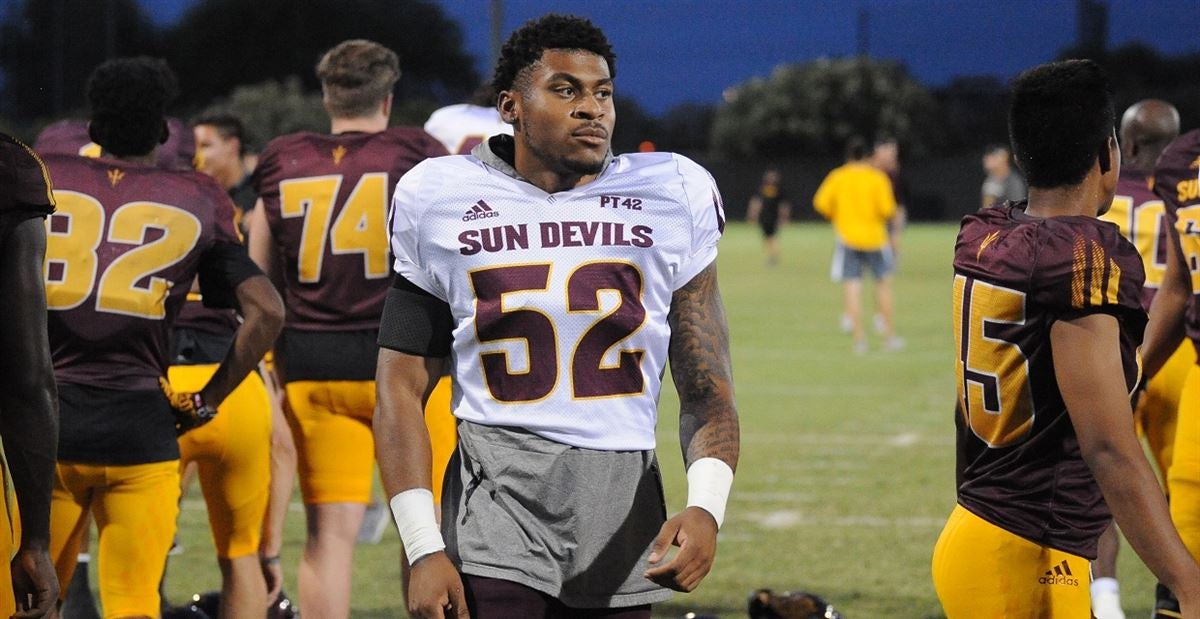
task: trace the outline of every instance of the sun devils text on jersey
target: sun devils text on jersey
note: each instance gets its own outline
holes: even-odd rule
[[[1155,170],[1155,191],[1162,199],[1178,233],[1185,266],[1189,273],[1193,298],[1187,305],[1186,316],[1186,326],[1188,337],[1200,348],[1200,130],[1194,130],[1177,137],[1161,155]]]
[[[613,158],[595,180],[570,190],[549,194],[521,179],[493,150],[511,149],[512,137],[498,136],[477,148],[474,155],[435,158],[418,165],[398,183],[391,213],[392,245],[397,273],[449,305],[453,321],[454,413],[460,419],[491,426],[517,426],[559,443],[597,450],[646,450],[654,448],[657,401],[670,337],[667,320],[672,294],[714,261],[724,222],[722,204],[711,176],[694,162],[672,153],[634,154]]]
[[[1009,203],[965,217],[956,244],[954,264],[954,328],[957,356],[957,483],[959,504],[990,523],[1038,544],[1094,559],[1097,539],[1111,519],[1099,487],[1083,459],[1077,438],[1056,382],[1049,333],[1056,320],[1068,320],[1092,313],[1109,313],[1119,320],[1121,353],[1127,387],[1132,391],[1140,376],[1138,349],[1147,318],[1139,300],[1144,278],[1140,256],[1114,225],[1088,217],[1035,218],[1024,214],[1024,203]]]

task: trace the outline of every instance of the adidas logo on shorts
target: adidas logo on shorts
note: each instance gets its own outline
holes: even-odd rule
[[[1074,578],[1071,570],[1067,561],[1063,560],[1059,565],[1054,566],[1052,570],[1047,570],[1043,576],[1039,578],[1038,583],[1045,585],[1058,585],[1079,586],[1080,582],[1078,578]]]
[[[485,201],[481,199],[462,217],[462,221],[467,222],[485,218],[498,217],[499,215],[498,211],[493,210]]]

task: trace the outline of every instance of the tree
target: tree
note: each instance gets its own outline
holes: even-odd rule
[[[28,119],[48,115],[61,115],[67,111],[82,108],[84,103],[84,86],[91,71],[107,57],[145,54],[158,55],[162,49],[159,34],[134,0],[72,1],[62,0],[26,0],[22,6],[6,13],[0,26],[0,65],[5,73],[0,109],[16,118]]]
[[[465,98],[481,81],[463,47],[459,27],[445,16],[439,7],[422,0],[225,0],[208,0],[195,5],[170,33],[169,61],[182,77],[185,101],[200,105],[231,92],[232,87],[297,76],[303,89],[312,91],[319,87],[313,70],[321,54],[339,42],[353,38],[367,38],[395,50],[401,59],[400,96],[432,99],[445,102]]]
[[[927,91],[911,78],[904,66],[896,62],[856,58],[826,59],[805,63],[778,66],[768,78],[755,78],[726,92],[725,102],[717,111],[712,130],[714,148],[728,157],[763,156],[773,157],[840,153],[848,137],[859,135],[869,138],[882,135],[894,136],[911,152],[925,150],[924,128],[932,124],[933,100]]]
[[[323,133],[329,130],[330,120],[323,107],[321,93],[317,91],[305,91],[298,77],[293,76],[281,81],[270,80],[258,84],[236,87],[228,97],[219,98],[204,110],[204,114],[219,112],[230,113],[242,120],[249,136],[249,147],[253,150],[259,150],[273,138],[289,133],[300,131],[309,131]],[[393,106],[390,124],[421,126],[436,106],[428,101],[418,100],[400,100]]]
[[[1200,53],[1163,57],[1145,44],[1135,42],[1112,50],[1096,50],[1090,51],[1074,48],[1061,51],[1058,59],[1073,58],[1090,58],[1102,64],[1108,72],[1113,88],[1118,117],[1130,105],[1145,98],[1159,98],[1174,104],[1180,112],[1181,125],[1185,130],[1200,124],[1200,84],[1192,77],[1200,73]]]

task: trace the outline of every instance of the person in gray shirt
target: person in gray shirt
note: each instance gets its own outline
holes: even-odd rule
[[[1022,177],[1011,166],[1011,154],[1007,146],[1000,144],[994,144],[986,147],[982,160],[982,164],[987,176],[982,186],[982,203],[981,208],[986,208],[1005,201],[1015,201],[1025,199],[1027,192],[1026,185]]]

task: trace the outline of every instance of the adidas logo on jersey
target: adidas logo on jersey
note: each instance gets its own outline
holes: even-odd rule
[[[485,201],[480,200],[469,210],[465,214],[462,218],[462,221],[466,222],[495,217],[499,217],[499,212],[493,210]]]
[[[1060,564],[1045,572],[1044,576],[1039,578],[1038,583],[1045,585],[1058,585],[1079,586],[1080,582],[1078,578],[1074,578],[1071,570],[1067,561],[1063,560]]]

